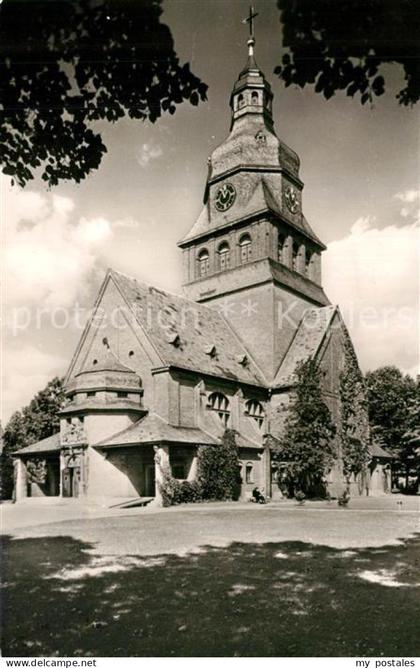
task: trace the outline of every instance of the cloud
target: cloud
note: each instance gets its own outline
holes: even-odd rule
[[[407,374],[415,378],[419,375],[420,375],[420,362],[416,363],[416,364],[409,368],[401,368],[401,371],[405,374]]]
[[[138,229],[139,227],[139,221],[136,220],[132,218],[125,218],[115,221],[113,224],[113,228],[130,229]]]
[[[140,148],[137,154],[137,160],[140,167],[144,168],[153,160],[157,159],[163,155],[163,150],[159,145],[150,143],[144,143]]]
[[[361,217],[356,220],[351,229],[351,234],[355,236],[363,234],[370,228],[372,223],[375,221],[375,217],[369,216]]]
[[[68,365],[68,360],[58,356],[42,351],[31,345],[27,345],[23,348],[10,349],[4,357],[2,368],[2,388],[3,392],[2,403],[2,419],[3,425],[13,412],[28,404],[36,393],[45,387],[48,382],[56,375],[64,375]]]
[[[390,225],[381,229],[374,228],[374,217],[361,218],[355,223],[346,237],[330,244],[323,261],[324,285],[331,302],[339,304],[354,341],[362,367],[366,370],[386,364],[393,364],[413,373],[418,360],[418,275],[419,259],[418,255],[419,229],[414,220],[414,216],[406,217],[404,225]]]
[[[81,218],[78,225],[75,229],[74,234],[74,239],[83,246],[87,245],[100,243],[110,238],[112,235],[111,225],[109,221],[103,218],[97,218],[89,220]]]
[[[4,197],[4,219],[6,223],[3,236],[3,265],[6,278],[5,289],[5,300],[9,308],[22,305],[30,306],[35,303],[44,307],[67,307],[72,304],[79,293],[83,292],[88,278],[97,263],[99,250],[113,237],[112,224],[104,218],[81,219],[75,220],[74,212],[75,205],[72,199],[56,195],[36,193],[6,186]]]
[[[394,196],[395,199],[398,199],[405,203],[412,203],[416,201],[418,199],[420,199],[420,191],[412,189],[397,193]]]
[[[393,198],[403,202],[405,206],[400,209],[400,215],[405,219],[411,218],[417,222],[420,222],[420,210],[418,204],[418,200],[420,200],[420,190],[415,190],[411,189],[413,190],[408,190],[395,194]]]

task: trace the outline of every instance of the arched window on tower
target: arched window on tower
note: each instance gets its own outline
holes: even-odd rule
[[[284,254],[284,248],[286,239],[283,235],[279,234],[278,237],[278,258],[277,256],[278,262],[284,263],[285,259]]]
[[[245,414],[254,420],[257,424],[260,429],[263,425],[264,419],[265,414],[263,405],[257,400],[251,399],[246,402]]]
[[[238,108],[242,108],[245,104],[245,102],[243,94],[239,94],[238,98]]]
[[[296,242],[293,243],[292,254],[292,268],[294,271],[298,271],[298,262],[299,248],[299,244]]]
[[[251,238],[249,234],[245,234],[239,239],[240,255],[240,260],[241,264],[244,264],[250,262],[252,258],[252,243]]]
[[[251,95],[251,98],[252,104],[257,105],[259,102],[259,96],[257,91],[253,91]]]
[[[310,271],[312,258],[312,254],[310,250],[306,249],[305,252],[305,275],[310,278]]]
[[[218,248],[218,270],[222,271],[230,268],[230,248],[228,242],[222,242]]]
[[[202,277],[203,276],[207,275],[209,272],[209,255],[208,250],[205,249],[201,250],[198,256],[198,275]]]
[[[230,414],[229,401],[227,397],[223,394],[219,392],[214,392],[209,395],[208,399],[207,408],[216,412],[220,420],[225,427],[227,427],[229,423],[230,419]]]

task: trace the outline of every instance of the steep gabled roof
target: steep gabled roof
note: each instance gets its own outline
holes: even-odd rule
[[[266,386],[266,382],[262,373],[242,343],[223,316],[215,309],[179,296],[173,295],[112,270],[110,274],[132,312],[135,319],[153,344],[164,366],[170,366],[254,385]],[[214,350],[214,354],[208,355],[209,346]],[[240,364],[245,357],[249,360],[247,364]]]
[[[279,387],[291,385],[296,382],[295,372],[297,364],[315,356],[321,345],[327,332],[337,307],[333,306],[326,306],[321,308],[310,308],[306,310],[287,352],[283,360],[273,383],[274,387]]]
[[[215,445],[219,443],[219,439],[198,428],[191,428],[175,426],[169,424],[162,418],[156,414],[151,413],[132,425],[128,428],[109,437],[94,445],[94,447],[103,448],[121,447],[125,446],[166,442],[200,445],[204,444],[209,445]]]
[[[49,437],[25,447],[13,453],[13,456],[17,456],[51,452],[58,452],[61,446],[60,443],[60,433],[58,432]]]

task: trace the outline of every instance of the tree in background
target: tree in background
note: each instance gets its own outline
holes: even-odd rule
[[[416,398],[416,382],[409,376],[403,374],[396,366],[384,366],[366,374],[366,380],[369,420],[373,431],[385,448],[393,454],[400,455],[403,441],[403,436],[407,429],[410,402]]]
[[[420,446],[420,387],[419,378],[415,381],[410,375],[404,375],[396,366],[385,366],[366,374],[366,381],[369,416],[372,433],[387,450],[398,457],[400,461],[401,471],[406,477],[406,486],[410,475],[418,475],[418,455],[417,451]]]
[[[358,95],[362,104],[372,102],[375,96],[382,95],[385,91],[387,71],[382,66],[392,63],[400,65],[404,74],[405,85],[396,96],[401,105],[414,105],[420,97],[420,15],[418,3],[414,0],[322,0],[277,0],[283,26],[283,46],[287,49],[282,58],[282,65],[275,68],[275,72],[286,86],[293,84],[303,87],[308,84],[314,87],[315,92],[323,94],[327,100],[339,90],[345,90],[348,96]]]
[[[0,6],[0,63],[2,80],[0,106],[0,158],[4,173],[10,175],[22,186],[34,177],[34,170],[41,168],[42,177],[50,186],[67,179],[79,182],[92,170],[98,168],[106,148],[99,132],[92,130],[92,122],[103,120],[114,122],[125,116],[155,122],[163,112],[174,113],[178,104],[188,100],[193,106],[206,99],[207,86],[191,72],[188,63],[180,65],[169,28],[160,22],[162,0],[3,0]]]
[[[289,489],[289,494],[293,495],[299,491],[308,496],[320,495],[325,492],[325,477],[334,462],[336,453],[333,439],[336,432],[336,428],[331,418],[330,412],[322,397],[321,384],[321,373],[314,360],[310,359],[300,364],[296,368],[297,382],[295,389],[295,396],[286,420],[284,437],[272,441],[273,453],[273,460],[278,463],[279,477],[285,481]]]
[[[240,491],[240,463],[236,443],[234,430],[227,429],[224,434],[220,446],[203,446],[199,448],[197,468],[197,480],[201,489],[201,495],[203,500],[235,500],[239,497]]]
[[[402,462],[405,468],[406,484],[406,489],[409,489],[409,475],[416,476],[417,482],[413,486],[413,491],[417,492],[420,484],[420,380],[417,379],[413,395],[408,400],[408,415],[407,419],[406,430],[403,435],[402,440],[403,445],[401,455]]]
[[[48,383],[46,387],[35,395],[28,406],[12,415],[3,432],[3,450],[0,457],[1,499],[11,498],[13,488],[13,461],[12,454],[16,451],[39,440],[46,438],[59,430],[59,420],[58,413],[65,403],[65,398],[63,388],[63,379],[56,377]]]

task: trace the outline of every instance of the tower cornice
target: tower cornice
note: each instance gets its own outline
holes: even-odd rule
[[[249,289],[249,268],[253,267],[253,275],[252,288],[270,284],[275,285],[298,297],[302,297],[312,305],[317,306],[329,306],[330,302],[322,287],[308,278],[289,269],[280,263],[268,258],[262,258],[245,265],[222,272],[217,272],[211,276],[203,277],[183,285],[196,301],[209,303],[214,300],[219,301],[234,294],[246,293]],[[223,273],[223,289],[219,288],[218,282]]]
[[[254,212],[251,216],[248,215],[215,227],[210,228],[206,231],[184,240],[179,241],[177,244],[180,248],[185,248],[191,245],[195,245],[198,241],[203,242],[210,238],[225,234],[228,230],[236,228],[244,227],[252,223],[260,220],[265,216],[273,220],[276,220],[295,232],[303,239],[309,240],[320,250],[326,250],[326,246],[319,240],[306,233],[303,229],[290,220],[267,208]]]
[[[285,167],[281,166],[268,166],[264,164],[239,164],[232,168],[219,173],[216,175],[209,178],[207,182],[209,186],[218,182],[241,171],[246,172],[278,173],[284,175],[298,187],[303,188],[304,184],[298,177]]]

